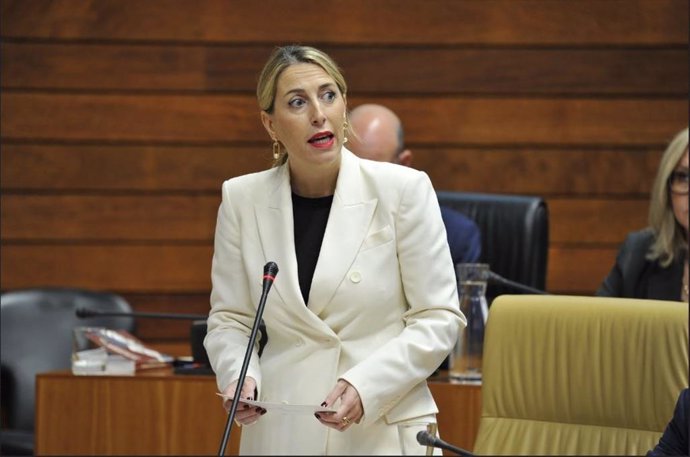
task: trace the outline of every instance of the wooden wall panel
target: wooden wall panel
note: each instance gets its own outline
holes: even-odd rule
[[[111,195],[105,200],[101,196],[47,195],[11,195],[1,196],[2,215],[1,226],[4,240],[8,242],[50,241],[115,242],[121,241],[156,242],[170,241],[193,242],[212,242],[220,196],[206,196]],[[645,226],[647,218],[648,202],[637,199],[593,199],[548,198],[550,229],[550,242],[555,243],[616,243],[623,239],[630,226]],[[606,224],[601,223],[605,217]]]
[[[111,195],[105,200],[103,196],[61,195],[3,195],[1,201],[3,239],[10,241],[28,240],[115,241],[133,240],[150,242],[169,241],[212,241],[213,237],[220,195],[206,196]]]
[[[662,139],[671,138],[687,121],[687,99],[621,99],[469,98],[457,97],[423,98],[419,97],[389,98],[370,97],[367,101],[384,104],[397,112],[405,125],[407,138],[411,142],[440,145],[457,143],[474,144],[502,144],[585,145],[598,144],[643,145],[658,144]],[[48,141],[131,141],[215,144],[232,142],[267,141],[268,135],[261,124],[255,97],[243,95],[196,96],[188,95],[108,95],[7,92],[0,102],[3,114],[0,124],[4,137],[9,140],[29,139]],[[350,100],[354,107],[366,100],[353,96]]]
[[[682,77],[687,74],[688,62],[686,45],[675,49],[532,49],[420,48],[412,52],[404,48],[370,47],[327,47],[323,49],[334,57],[347,74],[350,94],[399,94],[408,92],[430,94],[458,93],[463,94],[620,94],[639,95],[652,94],[681,95],[688,93],[688,81]],[[173,91],[254,92],[256,84],[256,73],[272,50],[271,46],[238,47],[234,46],[208,46],[57,43],[10,42],[1,44],[6,62],[3,69],[2,86],[7,89],[53,89],[139,91]],[[433,62],[433,65],[420,65],[420,62]],[[487,75],[500,75],[500,78],[487,78]],[[567,65],[568,72],[560,70]]]
[[[213,247],[208,243],[128,244],[65,244],[36,242],[30,244],[8,243],[3,245],[0,276],[3,286],[9,288],[20,288],[36,286],[69,286],[125,292],[154,293],[210,292],[210,271]]]
[[[210,293],[210,269],[212,254],[212,245],[104,245],[12,244],[3,246],[2,267],[1,277],[3,284],[12,284],[13,288],[28,287],[35,285],[54,286],[64,285],[100,289],[114,290],[124,293],[167,294]],[[563,246],[550,249],[547,277],[547,290],[555,293],[592,294],[612,265],[617,249],[613,247],[573,247]]]
[[[648,204],[647,200],[633,199],[583,199],[547,198],[547,202],[549,214],[549,237],[551,245],[559,246],[564,245],[615,245],[620,244],[631,227],[643,227],[647,224]]]
[[[529,194],[546,196],[559,195],[631,195],[646,198],[651,188],[663,147],[652,148],[602,149],[560,149],[518,146],[514,147],[460,148],[445,147],[437,148],[416,147],[412,144],[413,166],[426,171],[437,189],[482,192]]]
[[[323,2],[317,9],[309,0],[273,0],[269,2],[228,2],[217,0],[190,2],[183,0],[86,0],[76,3],[69,0],[3,0],[0,18],[4,36],[55,39],[268,43],[300,42],[366,44],[376,43],[452,45],[465,44],[516,45],[612,44],[619,45],[687,44],[688,3],[684,0],[584,0],[495,0],[491,1],[417,0],[351,0],[347,2]]]
[[[131,145],[83,144],[28,144],[6,143],[0,155],[0,185],[3,190],[23,191],[36,190],[63,192],[142,191],[165,192],[211,192],[219,196],[221,183],[230,177],[258,171],[269,167],[272,161],[270,143],[266,142],[264,146],[252,147],[238,145],[226,146]]]
[[[549,263],[546,290],[575,295],[590,295],[594,293],[609,272],[614,263],[617,252],[617,247],[554,247],[549,250]]]
[[[120,292],[140,311],[207,313],[213,233],[223,180],[269,167],[271,143],[260,122],[254,92],[258,71],[274,45],[295,42],[318,45],[333,56],[342,67],[349,84],[349,107],[366,102],[385,103],[398,113],[406,126],[406,143],[414,151],[414,166],[428,173],[437,189],[544,196],[550,209],[550,241],[547,289],[554,293],[592,294],[606,275],[627,232],[646,226],[648,195],[661,153],[671,137],[688,123],[688,0],[424,0],[322,2],[317,9],[303,0],[269,0],[261,2],[229,2],[221,0],[0,0],[0,118],[1,290],[40,285],[71,285]],[[138,332],[146,341],[178,351],[187,348],[188,322],[141,320]]]
[[[227,178],[268,168],[271,162],[270,143],[256,146],[230,145],[226,146],[120,145],[60,144],[5,144],[0,155],[0,187],[5,191],[103,192],[107,191],[198,192],[219,193],[221,184]],[[646,197],[651,187],[663,146],[643,148],[631,147],[627,148],[559,149],[538,146],[498,147],[431,147],[408,142],[414,154],[413,165],[429,174],[437,189],[448,190],[545,195],[616,195]]]

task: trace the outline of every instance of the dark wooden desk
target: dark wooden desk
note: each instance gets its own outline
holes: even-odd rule
[[[441,438],[448,443],[471,452],[473,450],[481,413],[481,384],[464,384],[446,381],[435,381],[431,377],[429,386],[439,409],[437,419]],[[454,454],[444,451],[444,455],[454,455]]]
[[[46,373],[38,376],[36,386],[36,455],[217,455],[227,418],[216,393],[215,378],[211,376],[173,375],[170,370],[156,370],[133,376],[74,376],[69,372]],[[481,386],[454,384],[441,381],[431,381],[430,386],[440,409],[438,417],[440,433],[445,441],[468,450],[472,450],[478,426],[481,406]],[[226,454],[237,455],[240,432],[234,425]]]

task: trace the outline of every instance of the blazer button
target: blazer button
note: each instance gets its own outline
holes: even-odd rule
[[[361,273],[358,271],[352,271],[350,275],[350,280],[354,283],[359,283],[361,280]]]

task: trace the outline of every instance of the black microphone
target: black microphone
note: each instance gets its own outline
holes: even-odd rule
[[[489,271],[489,276],[488,280],[489,282],[506,286],[519,290],[523,292],[534,294],[548,294],[548,292],[525,285],[508,279],[503,277],[492,271]]]
[[[229,413],[219,451],[219,456],[224,456],[227,444],[236,412],[249,363],[251,358],[256,338],[266,301],[268,293],[272,285],[279,270],[276,262],[269,262],[264,266],[262,292],[253,325],[243,363],[238,380],[230,411]]]
[[[109,316],[116,316],[138,318],[174,319],[195,320],[204,320],[209,316],[198,314],[161,313],[139,312],[113,312],[97,310],[88,308],[78,307],[75,311],[76,316],[79,318],[85,318]]]
[[[451,452],[457,455],[468,457],[474,457],[474,454],[470,453],[470,452],[458,447],[449,444],[425,430],[421,430],[416,437],[418,443],[423,446],[429,446],[438,448],[446,450]]]

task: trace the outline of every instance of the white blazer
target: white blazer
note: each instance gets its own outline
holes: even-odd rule
[[[261,292],[263,266],[269,261],[275,261],[280,269],[267,300],[263,316],[269,339],[260,360],[257,352],[258,340],[246,375],[257,380],[259,399],[264,401],[319,405],[341,377],[356,387],[364,408],[363,420],[342,433],[321,425],[313,415],[286,415],[269,411],[256,424],[242,427],[241,454],[401,454],[400,439],[397,424],[423,417],[433,420],[438,410],[425,381],[451,350],[466,320],[460,311],[454,270],[436,195],[427,174],[408,167],[360,159],[343,147],[339,174],[331,209],[313,279],[308,304],[304,303],[298,282],[290,182],[288,165],[227,180],[223,185],[216,230],[212,272],[211,308],[205,345],[221,391],[238,378]]]

